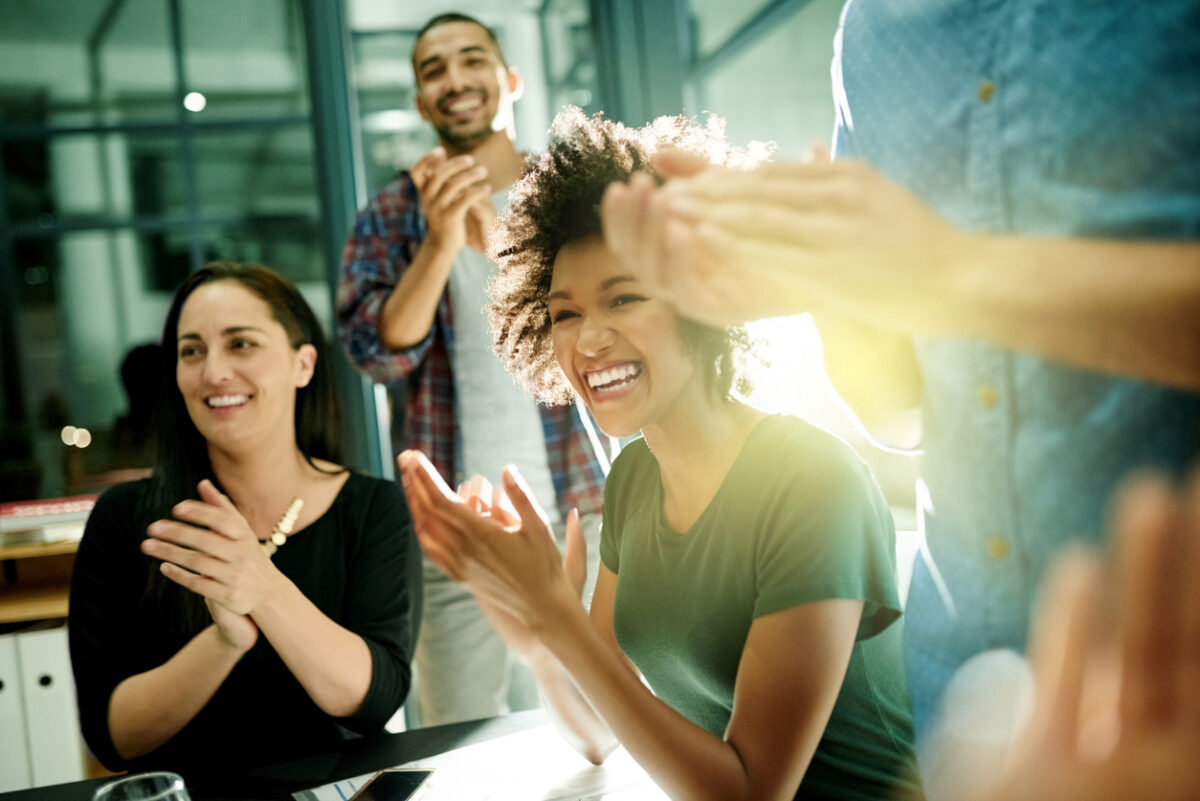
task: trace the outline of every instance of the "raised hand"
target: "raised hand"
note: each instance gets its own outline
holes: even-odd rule
[[[487,181],[487,168],[477,164],[471,155],[460,155],[448,158],[444,148],[438,147],[420,159],[412,168],[410,172],[419,193],[427,227],[426,242],[437,249],[454,254],[467,244],[482,252],[485,238],[495,215],[490,199],[493,189]]]
[[[651,284],[686,315],[713,324],[733,324],[759,318],[827,309],[900,330],[924,330],[933,319],[921,305],[923,288],[943,282],[963,247],[962,234],[932,213],[911,194],[864,163],[847,160],[833,162],[819,149],[810,161],[770,163],[749,171],[712,166],[699,170],[700,162],[675,154],[659,159],[659,170],[670,179],[661,189],[646,175],[635,175],[627,185],[613,184],[604,195],[602,214],[606,243],[632,271]]]
[[[511,502],[511,512],[498,492],[490,503],[483,502],[481,490],[469,491],[467,500],[450,489],[423,455],[415,451],[406,451],[397,458],[419,541],[426,553],[449,577],[467,586],[486,609],[490,606],[510,617],[533,637],[562,604],[578,604],[582,587],[583,539],[576,513],[568,520],[568,563],[573,575],[568,575],[544,513],[533,499],[513,466],[505,469],[502,479],[503,496]]]
[[[1196,798],[1200,785],[1200,599],[1200,481],[1193,481],[1187,495],[1176,495],[1164,483],[1142,479],[1122,494],[1116,520],[1117,541],[1115,638],[1105,634],[1113,628],[1102,625],[1105,589],[1113,583],[1096,556],[1080,553],[1067,557],[1054,573],[1034,629],[1031,650],[1036,695],[1032,719],[1017,742],[999,780],[978,797],[987,801],[1093,801],[1104,799],[1179,801]]]
[[[163,561],[161,569],[166,577],[205,598],[223,635],[231,642],[246,642],[249,638],[246,627],[223,616],[223,611],[235,616],[249,616],[274,589],[281,575],[264,553],[255,534],[230,499],[218,491],[210,481],[204,480],[198,486],[201,500],[185,500],[171,509],[175,519],[156,520],[146,529],[149,537],[141,546],[144,552]]]

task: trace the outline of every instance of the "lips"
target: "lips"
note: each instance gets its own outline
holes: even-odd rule
[[[630,361],[607,365],[603,367],[584,371],[583,376],[588,386],[593,393],[600,394],[619,391],[629,386],[640,377],[642,370],[641,363]]]
[[[438,108],[444,114],[455,116],[467,115],[485,106],[486,96],[482,90],[473,90],[468,92],[455,94],[442,100],[438,104]]]
[[[210,409],[219,410],[235,408],[242,406],[249,402],[251,396],[246,394],[226,394],[210,396],[205,398],[204,402]]]

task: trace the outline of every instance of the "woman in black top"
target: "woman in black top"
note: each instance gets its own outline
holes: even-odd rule
[[[158,461],[152,478],[115,487],[101,497],[89,519],[76,561],[71,589],[70,640],[83,732],[94,753],[109,767],[169,767],[190,776],[235,770],[330,744],[342,738],[342,726],[361,733],[378,732],[403,701],[409,689],[411,656],[420,617],[420,559],[403,495],[393,483],[354,475],[338,463],[339,413],[319,323],[295,286],[265,267],[216,261],[191,276],[174,298],[164,326],[163,350],[173,376],[159,403],[162,419]]]

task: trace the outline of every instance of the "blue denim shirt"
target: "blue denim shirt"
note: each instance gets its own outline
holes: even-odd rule
[[[1200,238],[1200,4],[1190,0],[849,0],[835,42],[833,77],[838,117],[836,155],[862,158],[908,188],[944,218],[967,230],[1053,236],[1178,240]],[[1053,554],[1068,540],[1099,540],[1113,489],[1132,468],[1151,466],[1178,476],[1200,453],[1200,395],[1087,371],[978,341],[946,338],[916,342],[925,384],[923,478],[929,493],[922,515],[927,547],[918,558],[906,610],[906,670],[920,736],[953,670],[983,649],[1024,646],[1032,597]]]

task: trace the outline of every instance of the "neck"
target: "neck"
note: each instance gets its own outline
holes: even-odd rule
[[[256,533],[264,538],[293,497],[299,496],[312,469],[292,438],[288,438],[275,445],[250,449],[243,453],[233,454],[209,446],[209,455],[214,473],[226,495],[231,499]]]
[[[500,191],[508,188],[520,178],[522,173],[524,158],[514,147],[511,131],[507,130],[494,131],[487,139],[472,147],[466,148],[457,148],[443,141],[442,144],[449,156],[468,154],[474,158],[477,164],[487,168],[488,177],[495,191]]]
[[[659,466],[664,496],[664,515],[669,526],[678,531],[687,531],[707,506],[728,473],[750,431],[765,414],[739,402],[705,399],[684,410],[678,410],[667,423],[648,426],[642,432]]]

